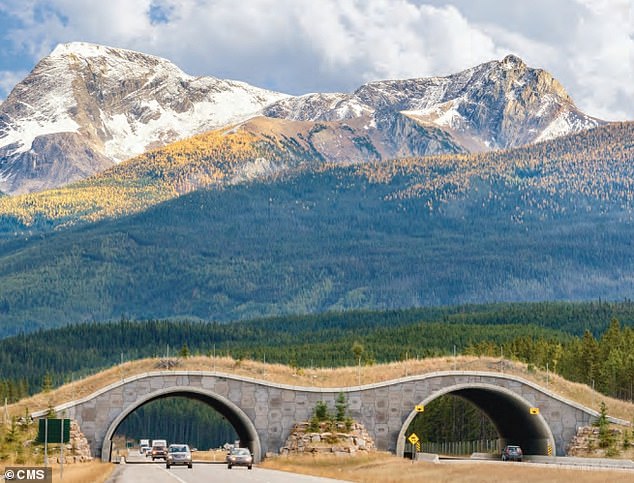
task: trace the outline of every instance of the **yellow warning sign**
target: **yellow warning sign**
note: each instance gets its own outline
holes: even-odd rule
[[[419,440],[418,436],[414,433],[413,433],[408,437],[408,441],[412,444],[414,445],[419,442]]]
[[[531,415],[535,415],[539,414],[539,408],[535,407],[531,407],[529,410],[529,411]]]
[[[424,405],[416,405],[415,407],[415,411],[421,413],[419,412],[424,412]]]

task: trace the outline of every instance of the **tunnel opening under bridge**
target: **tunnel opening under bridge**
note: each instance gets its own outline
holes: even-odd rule
[[[123,410],[110,425],[103,440],[102,449],[102,461],[111,461],[113,456],[113,441],[118,432],[119,428],[124,427],[126,419],[134,416],[135,412],[141,408],[152,403],[170,398],[183,398],[203,403],[216,412],[229,423],[234,430],[241,447],[247,447],[253,455],[255,462],[260,462],[262,458],[262,449],[260,439],[252,422],[246,414],[236,405],[222,396],[206,390],[188,387],[190,388],[173,388],[159,390],[142,398]],[[168,441],[168,443],[191,443],[188,441]],[[226,441],[231,444],[235,441]],[[138,437],[147,437],[142,435]]]
[[[410,427],[415,419],[425,413],[424,408],[443,396],[452,396],[463,399],[475,407],[485,415],[494,427],[497,433],[497,443],[496,447],[487,446],[481,452],[493,452],[499,456],[499,451],[507,444],[518,445],[522,448],[524,455],[555,455],[555,440],[551,430],[538,408],[534,408],[529,402],[517,394],[505,388],[489,384],[476,384],[472,383],[452,386],[438,391],[416,404],[424,412],[418,412],[415,407],[405,421],[399,434],[396,449],[397,455],[404,456],[410,452],[416,451],[415,446],[408,442],[408,437],[412,432]]]

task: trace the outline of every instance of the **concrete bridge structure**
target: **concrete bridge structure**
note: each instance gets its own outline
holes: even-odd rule
[[[598,416],[598,412],[565,399],[534,383],[518,377],[501,373],[472,371],[452,371],[421,374],[383,382],[351,387],[329,388],[303,387],[281,384],[225,373],[198,371],[158,371],[140,374],[120,380],[80,400],[70,402],[56,407],[57,416],[75,419],[90,443],[93,454],[105,461],[110,460],[113,437],[122,421],[135,410],[151,401],[166,397],[183,396],[205,402],[222,414],[234,427],[243,445],[248,445],[258,462],[269,452],[277,453],[284,444],[295,423],[310,419],[317,401],[325,401],[331,409],[339,393],[343,392],[347,399],[350,416],[365,425],[378,449],[403,455],[406,447],[406,433],[409,425],[417,414],[416,406],[424,406],[442,395],[451,394],[469,400],[485,413],[496,427],[502,444],[520,444],[527,454],[565,456],[567,447],[578,427],[591,424]],[[33,416],[43,417],[43,411]]]

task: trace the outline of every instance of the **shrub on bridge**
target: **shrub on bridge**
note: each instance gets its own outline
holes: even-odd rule
[[[323,428],[328,431],[335,432],[342,429],[339,425],[344,424],[346,432],[349,432],[353,424],[353,420],[347,414],[348,408],[348,404],[344,394],[340,392],[335,402],[335,413],[334,415],[329,412],[328,405],[323,401],[318,401],[314,409],[313,414],[309,422],[309,430],[313,432],[321,432]],[[325,426],[323,423],[327,423]]]

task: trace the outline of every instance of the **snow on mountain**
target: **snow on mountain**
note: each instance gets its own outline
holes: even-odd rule
[[[468,151],[515,147],[576,132],[603,124],[601,120],[586,115],[578,110],[559,82],[543,70],[530,68],[518,57],[510,55],[499,61],[491,61],[450,76],[400,80],[386,80],[367,83],[351,94],[315,94],[280,101],[266,108],[265,115],[291,119],[319,121],[351,118],[360,115],[372,117],[369,125],[391,133],[400,116],[406,116],[426,126],[434,126],[445,130]],[[341,106],[355,106],[351,109],[340,115]]]
[[[81,152],[83,146],[96,161],[93,172],[99,172],[110,163],[116,163],[155,147],[227,124],[239,122],[259,114],[265,106],[289,96],[254,87],[242,82],[190,76],[165,59],[137,52],[80,42],[59,45],[35,67],[28,77],[16,86],[0,108],[0,191],[11,193],[28,192],[34,188],[31,180],[52,175],[44,168],[54,162],[52,152],[39,152],[33,148],[35,139],[57,137],[63,132],[67,141],[72,134]],[[67,175],[56,172],[51,187],[90,175],[92,167],[84,165],[81,170],[71,169]],[[71,161],[72,153],[65,153],[67,163]],[[36,189],[43,188],[39,182]]]
[[[39,136],[56,132],[77,132],[80,126],[71,116],[70,112],[75,104],[69,94],[72,90],[72,78],[66,74],[65,70],[54,63],[40,65],[41,79],[27,79],[17,86],[0,108],[2,111],[0,117],[0,148],[8,146],[7,155],[18,154],[29,150],[34,139]],[[50,90],[42,92],[45,82]]]
[[[209,130],[239,123],[260,115],[297,122],[333,123],[332,135],[309,129],[307,135],[315,150],[333,162],[366,159],[511,148],[587,129],[605,123],[580,112],[559,82],[543,70],[530,68],[518,57],[510,55],[499,61],[491,61],[449,76],[399,80],[384,80],[366,83],[352,93],[314,93],[296,97],[251,86],[242,82],[188,75],[166,59],[133,51],[80,42],[59,45],[17,86],[0,106],[0,191],[10,194],[30,192],[58,186],[90,176],[126,159],[156,147]],[[345,145],[354,149],[325,145],[343,137],[349,138]]]
[[[341,93],[316,93],[295,97],[291,97],[277,102],[265,109],[263,114],[272,117],[298,121],[336,121],[355,118],[365,115],[370,115],[374,112],[373,108],[364,104],[350,95]]]
[[[545,141],[559,137],[570,133],[584,130],[590,128],[595,127],[597,124],[587,120],[584,116],[577,115],[576,113],[569,111],[563,111],[558,115],[557,115],[535,139],[536,142]]]

